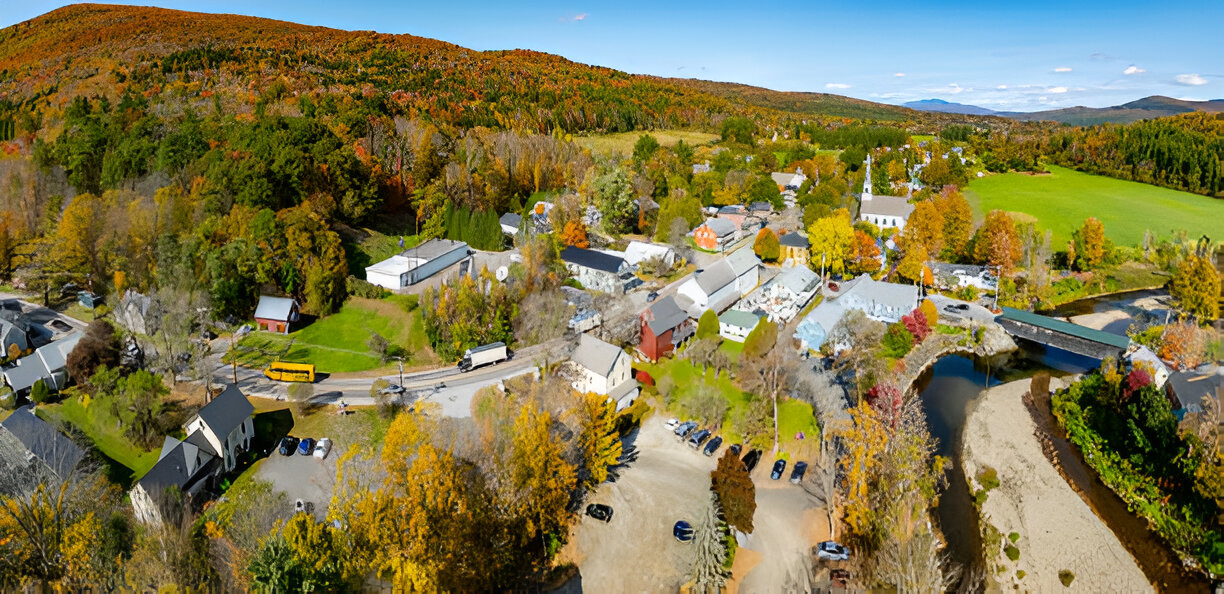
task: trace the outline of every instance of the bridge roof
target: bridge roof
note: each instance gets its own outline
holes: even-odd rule
[[[1131,340],[1125,336],[1121,336],[1075,324],[1065,321],[1030,312],[1007,307],[1002,307],[1003,313],[998,317],[1038,327],[1092,341],[1122,349],[1128,348]]]

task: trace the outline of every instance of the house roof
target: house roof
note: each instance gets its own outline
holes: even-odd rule
[[[68,477],[73,470],[85,455],[85,451],[70,439],[61,433],[53,426],[37,417],[30,408],[22,408],[15,411],[5,420],[0,425],[17,439],[31,453],[43,462],[61,479]]]
[[[46,369],[41,359],[35,353],[17,360],[15,364],[2,370],[5,380],[12,389],[19,392],[30,388],[39,380],[44,378],[46,374]]]
[[[667,296],[658,300],[648,308],[647,325],[656,336],[674,328],[684,322],[688,317],[686,312],[681,309],[672,296]]]
[[[48,373],[56,372],[66,367],[66,359],[83,337],[83,332],[77,331],[37,349],[36,353],[43,362]]]
[[[715,219],[708,219],[701,225],[708,228],[715,233],[716,236],[723,237],[734,233],[737,229],[736,225],[725,219],[713,218]]]
[[[749,206],[750,210],[755,211],[761,211],[770,212],[773,210],[773,206],[769,202],[759,201],[753,201]]]
[[[1224,396],[1224,367],[1216,366],[1205,371],[1181,371],[1169,374],[1168,383],[1182,409],[1189,413],[1200,413],[1202,397],[1207,396],[1218,399]]]
[[[906,219],[913,211],[915,207],[907,201],[905,197],[883,196],[872,196],[871,200],[862,200],[860,210],[860,216],[867,215],[900,217]]]
[[[819,277],[816,273],[805,266],[793,266],[783,270],[773,281],[780,284],[788,290],[796,295],[808,292],[815,288],[819,282]]]
[[[560,252],[563,261],[578,266],[611,273],[618,274],[625,261],[620,257],[593,250],[584,249],[573,246],[568,246]]]
[[[1147,364],[1155,371],[1163,370],[1168,374],[1168,368],[1162,360],[1153,352],[1145,346],[1140,345],[1137,349],[1129,355],[1131,363],[1142,362]]]
[[[419,265],[419,261],[415,259],[405,257],[397,254],[365,268],[368,275],[370,272],[392,275],[398,275],[409,271],[415,268]]]
[[[252,405],[236,384],[230,384],[217,396],[199,410],[197,414],[204,422],[222,441],[237,427],[252,414],[254,410]]]
[[[746,214],[746,208],[742,205],[726,205],[718,208],[718,214]]]
[[[636,265],[643,261],[656,257],[660,258],[667,259],[670,253],[674,258],[674,250],[669,246],[638,241],[631,241],[626,248],[624,252],[624,260],[632,265]]]
[[[30,332],[30,322],[27,316],[20,312],[9,309],[0,309],[0,324],[8,326],[12,326],[24,333]]]
[[[571,356],[571,361],[601,376],[606,376],[610,373],[618,358],[626,353],[620,348],[584,333],[580,338],[579,344]]]
[[[794,336],[806,342],[809,348],[820,348],[847,311],[843,306],[835,301],[824,301],[811,311],[797,326]]]
[[[852,286],[843,290],[836,298],[842,300],[849,296],[856,296],[892,308],[907,311],[915,307],[917,302],[918,290],[916,286],[874,280],[865,273],[857,278]]]
[[[775,184],[785,186],[790,184],[791,180],[795,177],[795,173],[776,172],[772,172],[771,177],[775,183]]]
[[[254,314],[254,318],[283,321],[289,321],[291,317],[291,313],[296,304],[295,300],[288,298],[276,297],[261,295],[256,309]]]
[[[182,489],[215,457],[206,450],[189,443],[179,441],[167,436],[164,443],[161,456],[157,462],[137,483],[141,486],[152,496],[171,486]]]
[[[732,309],[719,315],[719,323],[750,330],[756,327],[761,317],[756,314],[740,310]]]
[[[784,246],[801,248],[806,249],[810,248],[810,243],[807,238],[807,237],[797,232],[783,234],[779,240],[780,245]]]
[[[738,277],[755,268],[760,266],[760,260],[751,249],[745,248],[736,251],[726,257],[725,260],[730,267],[733,273]]]
[[[417,246],[407,249],[400,253],[402,257],[429,261],[442,256],[456,250],[466,250],[470,248],[465,242],[461,241],[446,239],[432,239]]]
[[[499,223],[502,225],[517,228],[521,227],[522,219],[521,215],[514,213],[507,213],[500,216]]]
[[[695,280],[698,286],[707,296],[712,295],[720,289],[729,284],[735,281],[737,276],[727,260],[723,258],[696,276]]]

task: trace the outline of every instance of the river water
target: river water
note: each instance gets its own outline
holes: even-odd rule
[[[945,356],[916,381],[914,388],[918,392],[931,434],[938,442],[937,454],[952,461],[947,474],[947,485],[936,510],[936,518],[945,536],[952,559],[964,567],[979,567],[983,562],[977,513],[972,503],[960,456],[962,436],[968,410],[985,388],[1030,376],[1045,369],[1053,376],[1082,373],[1100,366],[1098,361],[1061,350],[1021,341],[1019,352],[986,360],[961,356]],[[1094,313],[1111,309],[1127,309],[1135,300],[1160,295],[1158,292],[1144,291],[1075,302],[1061,307],[1051,315],[1067,316]],[[1090,477],[1086,474],[1075,481],[1086,484],[1091,498],[1105,500],[1105,505],[1093,505],[1100,516],[1103,507],[1108,508],[1107,493],[1091,492]],[[1105,330],[1124,335],[1130,320],[1111,323]],[[1127,518],[1104,518],[1116,532]]]

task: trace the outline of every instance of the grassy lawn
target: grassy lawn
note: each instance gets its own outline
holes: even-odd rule
[[[118,422],[103,405],[88,405],[75,398],[69,398],[59,403],[40,406],[37,411],[39,416],[49,421],[57,421],[71,426],[85,435],[101,454],[130,471],[129,476],[118,476],[112,469],[111,476],[125,486],[135,479],[144,475],[158,460],[159,451],[145,451],[134,444],[123,432]]]
[[[365,279],[365,267],[386,259],[420,243],[420,237],[411,233],[413,229],[409,227],[401,233],[386,233],[369,228],[355,229],[341,235],[349,273],[359,278]],[[398,242],[402,236],[404,240],[404,246],[400,247]]]
[[[1000,174],[972,180],[966,194],[978,217],[993,209],[1024,213],[1036,218],[1041,226],[1052,230],[1054,249],[1063,249],[1073,232],[1087,217],[1094,216],[1101,220],[1109,238],[1119,245],[1134,246],[1142,241],[1145,229],[1166,239],[1176,230],[1186,230],[1192,238],[1205,234],[1214,238],[1224,233],[1224,201],[1156,186],[1088,174],[1049,165],[1050,175]]]
[[[306,327],[286,335],[258,331],[250,334],[238,343],[238,362],[246,367],[261,368],[273,360],[314,363],[318,372],[329,373],[363,371],[382,367],[379,358],[372,354],[366,344],[373,331],[380,334],[391,343],[404,347],[409,354],[408,363],[414,365],[435,362],[436,358],[428,344],[422,317],[415,305],[415,297],[396,295],[380,300],[352,298],[336,314],[316,320]]]
[[[310,408],[300,415],[294,414],[289,410],[289,403],[263,398],[251,398],[255,411],[256,434],[260,434],[262,429],[278,437],[286,434],[301,438],[306,437],[330,437],[341,450],[333,453],[340,453],[354,443],[361,445],[375,446],[381,443],[390,424],[390,420],[379,416],[374,406],[348,406],[348,414],[343,416],[336,414],[338,407],[333,405]]]
[[[607,154],[619,153],[627,155],[632,154],[633,148],[639,137],[644,134],[650,134],[663,146],[669,147],[675,145],[679,139],[692,146],[706,144],[719,139],[719,135],[695,131],[683,130],[659,130],[646,132],[630,132],[580,137],[575,137],[574,142],[590,150],[594,153]]]

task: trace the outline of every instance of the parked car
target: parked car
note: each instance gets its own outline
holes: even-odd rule
[[[676,427],[674,433],[681,438],[685,438],[693,431],[697,429],[697,423],[693,421],[688,421]]]
[[[800,461],[795,463],[789,479],[791,483],[797,484],[801,482],[805,474],[808,465],[805,461]]]
[[[586,514],[591,517],[602,522],[609,523],[613,514],[613,508],[607,505],[592,503],[587,506],[586,510]]]
[[[385,388],[379,391],[385,394],[402,394],[405,390],[403,387],[397,384],[391,384]]]
[[[845,561],[849,559],[849,550],[844,546],[833,541],[826,541],[819,543],[815,548],[818,559],[833,561]]]
[[[290,436],[285,436],[280,442],[278,450],[281,455],[286,456],[292,456],[298,447],[298,442],[297,438]]]
[[[686,543],[693,540],[695,531],[688,522],[682,520],[676,522],[673,528],[673,535],[678,542]]]
[[[313,438],[304,438],[299,442],[298,449],[298,453],[301,455],[310,456],[313,452],[315,441]]]
[[[742,460],[745,466],[747,472],[751,472],[759,462],[762,455],[761,451],[757,449],[753,449],[744,456]]]
[[[648,294],[646,299],[648,303],[655,301],[658,297],[659,295],[657,291],[652,291]]]
[[[742,450],[742,445],[738,443],[728,446],[728,451],[733,455],[738,457]]]
[[[673,431],[679,426],[680,422],[677,418],[671,418],[664,423],[664,428],[670,431]]]
[[[244,337],[249,334],[253,330],[250,324],[243,324],[234,332],[234,336],[239,339]]]
[[[314,507],[312,502],[308,502],[303,500],[299,498],[295,501],[295,505],[294,507],[295,513],[313,513]]]
[[[707,443],[703,451],[704,455],[708,456],[712,456],[716,452],[723,442],[723,438],[720,436],[716,436]]]
[[[331,450],[332,444],[331,440],[328,438],[321,438],[316,442],[313,452],[313,457],[320,459],[325,459]]]
[[[693,433],[688,439],[688,445],[696,449],[700,447],[710,436],[712,432],[706,428]]]
[[[770,476],[771,480],[779,480],[786,469],[787,463],[786,459],[777,459],[773,465]]]

